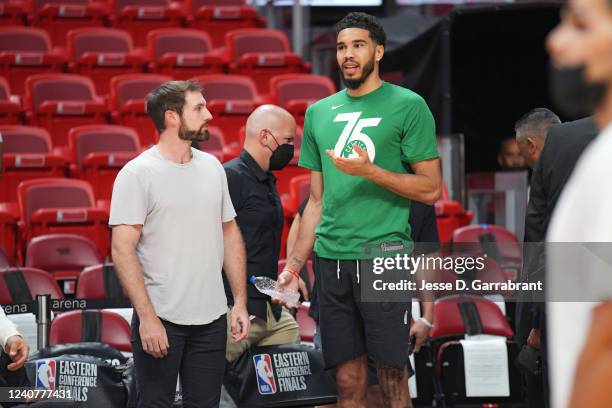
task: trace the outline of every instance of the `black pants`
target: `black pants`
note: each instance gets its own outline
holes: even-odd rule
[[[0,387],[8,387],[12,388],[19,387],[28,387],[29,383],[26,375],[25,368],[23,367],[15,371],[11,371],[6,368],[8,364],[12,363],[12,361],[8,355],[4,351],[0,349]],[[16,403],[2,402],[0,406],[7,407],[11,407],[17,405]]]
[[[170,408],[174,400],[178,373],[180,375],[184,408],[218,407],[225,366],[226,332],[226,316],[224,315],[207,325],[178,325],[162,320],[169,342],[168,355],[158,359],[143,351],[139,331],[140,322],[136,313],[134,313],[132,323],[132,339],[138,397],[138,408]]]

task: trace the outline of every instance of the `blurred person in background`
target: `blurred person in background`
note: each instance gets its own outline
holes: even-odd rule
[[[575,250],[587,243],[603,243],[608,254],[612,241],[612,183],[612,166],[609,161],[612,156],[612,0],[570,0],[564,9],[561,23],[549,36],[547,44],[553,65],[553,95],[564,107],[591,110],[600,133],[580,158],[573,173],[561,195],[550,224],[546,241],[553,243],[566,242],[572,245],[549,244],[547,251],[547,285],[552,295],[580,289],[585,302],[553,302],[548,306],[552,400],[553,407],[612,407],[612,390],[610,386],[612,367],[612,283],[609,263],[593,252]],[[582,350],[577,362],[578,350]]]
[[[549,129],[554,125],[562,123],[555,113],[545,108],[537,108],[528,112],[515,123],[515,137],[519,152],[523,158],[526,165],[533,169],[541,154],[544,146]]]
[[[521,153],[517,142],[514,137],[508,137],[501,140],[497,157],[497,160],[500,170],[504,171],[523,170],[525,166],[525,161]]]

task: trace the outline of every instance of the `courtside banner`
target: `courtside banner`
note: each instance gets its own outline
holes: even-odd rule
[[[321,352],[308,345],[300,344],[289,344],[279,346],[253,347],[240,358],[233,366],[228,368],[224,385],[239,407],[278,407],[301,406],[323,404],[336,401],[336,390],[334,380],[325,370]]]

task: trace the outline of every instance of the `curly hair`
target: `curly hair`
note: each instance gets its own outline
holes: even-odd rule
[[[348,28],[360,28],[368,31],[371,39],[378,45],[386,46],[386,34],[382,26],[377,18],[366,13],[360,12],[351,12],[338,22],[335,27],[336,35],[341,31]]]

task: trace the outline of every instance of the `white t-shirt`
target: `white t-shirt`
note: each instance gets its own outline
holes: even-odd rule
[[[136,251],[144,277],[145,286],[158,317],[176,324],[187,325],[209,324],[228,311],[222,278],[224,251],[222,223],[231,221],[236,215],[229,195],[225,171],[222,166],[214,156],[191,148],[193,156],[189,163],[179,164],[163,157],[157,147],[153,146],[125,165],[116,178],[111,202],[110,225],[143,225],[142,232]]]
[[[571,298],[574,302],[550,302],[547,310],[550,366],[552,395],[552,407],[567,407],[574,378],[574,372],[578,357],[590,329],[592,310],[599,300],[612,299],[612,270],[609,261],[612,245],[612,125],[606,128],[587,148],[580,158],[560,197],[551,221],[547,237],[547,270],[546,286],[550,298],[561,301]]]

